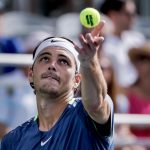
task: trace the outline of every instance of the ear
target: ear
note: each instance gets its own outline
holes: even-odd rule
[[[77,73],[75,75],[75,81],[74,88],[76,88],[80,85],[81,79],[81,74]]]
[[[34,68],[30,67],[28,73],[28,79],[31,85],[32,82],[33,84],[33,69]]]

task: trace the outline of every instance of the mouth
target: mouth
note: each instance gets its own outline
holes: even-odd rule
[[[52,72],[48,72],[48,73],[41,74],[43,75],[41,77],[45,79],[47,78],[48,80],[49,78],[57,81],[58,82],[60,82],[60,80],[59,76]]]

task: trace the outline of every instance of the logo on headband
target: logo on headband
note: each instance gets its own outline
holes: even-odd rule
[[[58,42],[62,42],[60,40],[56,40],[52,39],[51,42],[51,43]]]

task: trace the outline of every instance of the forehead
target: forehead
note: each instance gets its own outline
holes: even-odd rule
[[[41,56],[42,55],[46,54],[50,54],[51,56],[55,55],[56,56],[63,56],[71,60],[71,61],[75,61],[75,59],[72,53],[66,49],[61,47],[55,46],[56,47],[52,46],[48,46],[50,47],[45,48],[38,54],[37,58]]]

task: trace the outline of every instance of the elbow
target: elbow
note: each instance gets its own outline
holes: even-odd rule
[[[85,108],[88,108],[86,109],[88,113],[91,117],[92,119],[99,123],[104,124],[106,122],[107,122],[108,119],[110,115],[110,108],[108,103],[106,102],[108,101],[103,100],[106,98],[102,96],[102,93],[99,99],[99,100],[96,101],[89,106]]]
[[[110,115],[110,109],[109,105],[105,102],[102,102],[104,103],[97,106],[93,107],[95,106],[91,107],[91,108],[88,113],[91,118],[95,121],[101,124],[105,124],[107,121]]]
[[[86,107],[87,105],[87,109],[90,113],[94,112],[97,112],[99,110],[103,110],[103,105],[104,97],[102,95],[101,93],[100,97],[99,95],[96,101],[96,98],[94,98],[86,101],[91,103],[85,103],[87,104]]]

